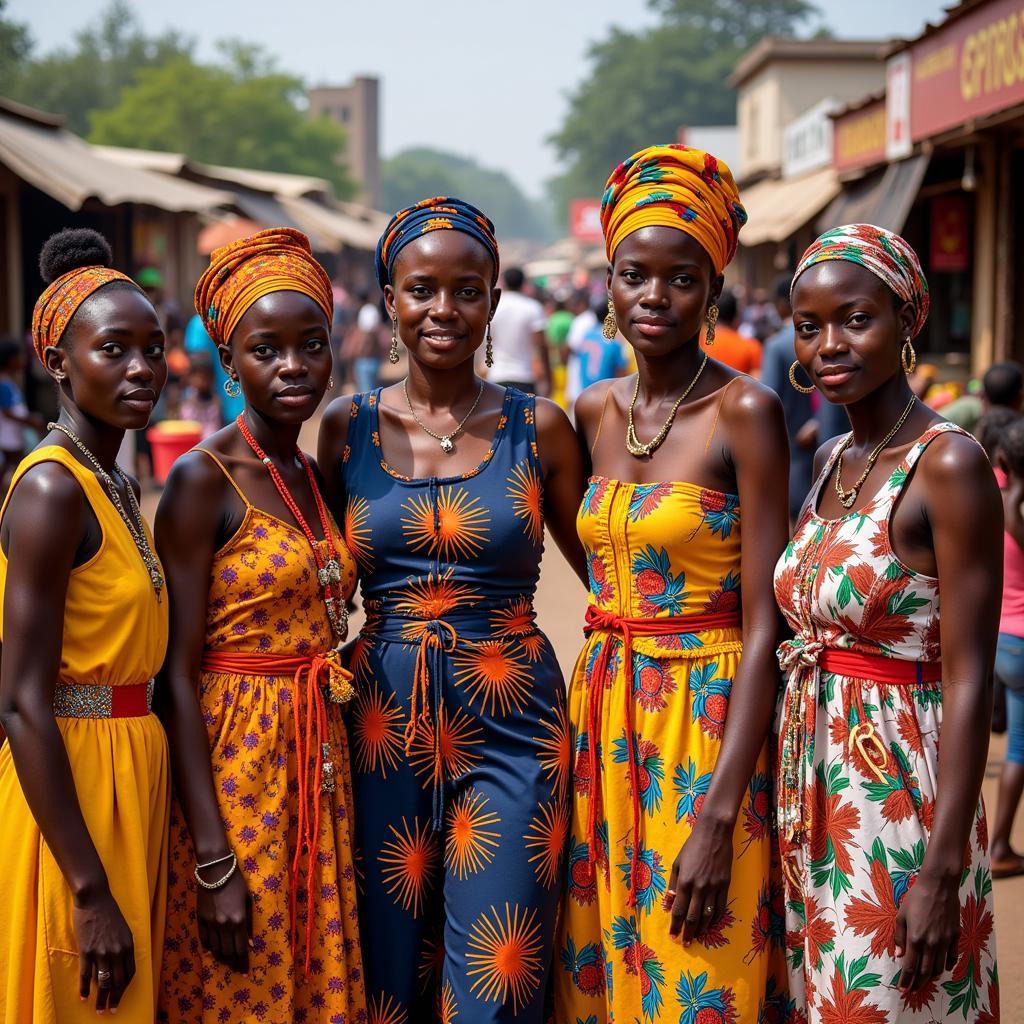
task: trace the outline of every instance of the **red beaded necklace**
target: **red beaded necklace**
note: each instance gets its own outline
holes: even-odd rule
[[[313,495],[324,536],[324,543],[318,542],[297,503],[292,496],[279,471],[257,442],[240,414],[237,418],[236,424],[243,438],[267,469],[272,481],[312,549],[317,566],[317,578],[322,591],[328,617],[336,640],[343,640],[347,634],[348,614],[341,588],[341,572],[337,549],[334,543],[327,511],[310,464],[300,449],[296,446],[296,458],[304,469]],[[329,557],[324,558],[324,547]]]

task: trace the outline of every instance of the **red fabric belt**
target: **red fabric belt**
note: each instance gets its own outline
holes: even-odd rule
[[[624,655],[624,716],[626,729],[628,768],[631,790],[633,825],[629,888],[629,906],[636,906],[641,814],[636,743],[633,728],[633,692],[632,645],[634,637],[654,637],[684,633],[695,634],[717,629],[737,628],[742,624],[739,611],[709,614],[656,617],[626,617],[604,611],[593,605],[587,605],[584,633],[604,632],[618,634],[622,640]],[[603,703],[603,691],[613,683],[609,669],[612,644],[605,642],[601,647],[594,664],[589,686],[587,711],[591,784],[594,788],[590,802],[588,824],[588,858],[592,868],[596,863],[599,770],[598,752]]]
[[[869,654],[837,648],[824,648],[817,662],[821,670],[858,679],[864,679],[892,685],[912,685],[918,683],[931,683],[941,681],[942,673],[942,662],[930,662],[908,661],[877,654]]]
[[[154,683],[150,680],[144,683],[114,686],[70,683],[58,683],[54,689],[53,708],[55,717],[82,718],[119,718],[144,717],[150,713]]]

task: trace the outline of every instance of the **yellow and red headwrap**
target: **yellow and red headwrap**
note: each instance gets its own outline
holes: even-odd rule
[[[100,288],[115,281],[124,281],[138,289],[137,284],[128,276],[109,267],[97,265],[76,268],[62,275],[49,284],[35,304],[32,320],[32,341],[37,357],[43,362],[45,348],[58,345],[68,324],[81,305]]]
[[[209,265],[200,278],[195,291],[195,307],[209,336],[216,344],[227,344],[234,330],[244,314],[258,299],[277,291],[294,291],[307,295],[323,310],[330,325],[333,318],[333,293],[329,277],[314,257],[307,235],[295,229],[280,227],[264,230],[213,251]]]
[[[703,150],[673,144],[652,146],[638,152],[618,166],[609,178],[602,198],[601,219],[608,260],[612,262],[617,246],[630,234],[647,226],[664,226],[676,228],[694,237],[709,255],[716,275],[721,273],[735,255],[739,232],[747,219],[731,171],[725,163]]]

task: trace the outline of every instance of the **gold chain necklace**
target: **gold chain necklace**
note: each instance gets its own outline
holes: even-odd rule
[[[126,526],[140,554],[148,572],[151,583],[159,599],[165,583],[159,561],[150,546],[145,530],[142,514],[133,489],[122,469],[115,462],[113,468],[122,481],[129,497],[131,517],[125,509],[112,476],[105,470],[97,458],[71,429],[60,423],[52,422],[47,425],[47,429],[60,431],[67,436],[93,466],[97,475],[106,488],[115,509]]]
[[[484,383],[481,381],[477,395],[471,407],[464,417],[452,431],[444,435],[438,434],[422,422],[413,407],[408,390],[408,378],[404,378],[403,383],[403,389],[409,410],[418,426],[426,433],[438,441],[442,450],[446,454],[451,454],[454,450],[453,439],[461,432],[478,405],[484,392]]]
[[[649,456],[658,449],[665,439],[674,421],[678,409],[696,386],[708,361],[708,356],[705,352],[703,358],[693,379],[685,390],[675,402],[671,411],[661,428],[652,440],[646,443],[641,443],[636,435],[633,416],[635,405],[638,398],[640,378],[638,373],[632,399],[628,411],[628,422],[626,436],[626,447],[628,452],[635,457]]]
[[[835,489],[840,504],[845,508],[850,509],[857,500],[859,492],[880,454],[902,427],[909,416],[916,402],[916,396],[912,398],[895,424],[870,454],[863,471],[850,490],[844,488],[841,481],[844,454],[853,442],[852,433],[842,442],[836,464]]]

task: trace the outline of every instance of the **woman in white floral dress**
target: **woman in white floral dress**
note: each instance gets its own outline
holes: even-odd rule
[[[992,891],[984,810],[979,798],[987,748],[991,671],[999,617],[1001,505],[991,470],[978,443],[914,399],[906,379],[916,359],[912,343],[927,318],[929,291],[916,256],[903,239],[870,225],[849,225],[824,234],[805,254],[793,283],[797,357],[790,379],[798,386],[805,372],[828,400],[847,406],[853,431],[819,451],[819,476],[776,572],[776,596],[795,637],[779,650],[787,676],[780,717],[776,774],[781,853],[787,893],[787,953],[791,991],[779,1017],[811,1024],[903,1024],[948,1021],[990,1024],[999,1020]]]

